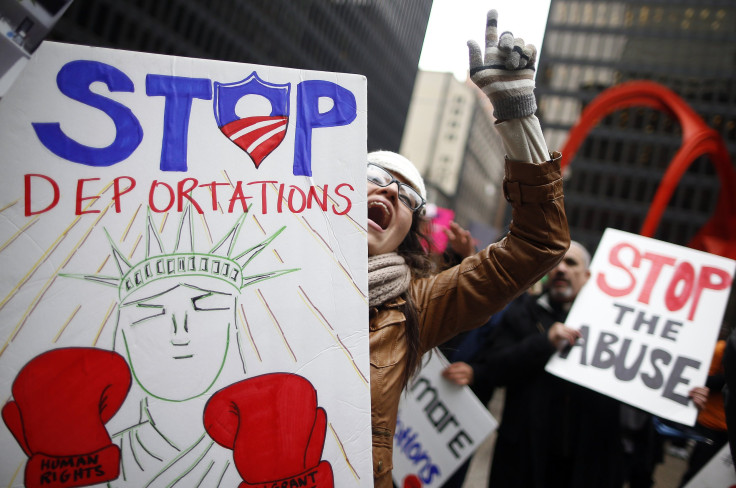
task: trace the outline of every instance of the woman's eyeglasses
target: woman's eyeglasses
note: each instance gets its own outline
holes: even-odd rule
[[[425,206],[425,201],[417,191],[409,185],[398,180],[387,170],[382,167],[372,163],[368,163],[367,168],[367,180],[372,183],[380,187],[387,187],[393,183],[397,183],[398,189],[398,195],[401,202],[414,212]]]

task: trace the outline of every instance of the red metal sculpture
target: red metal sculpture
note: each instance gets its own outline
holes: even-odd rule
[[[592,128],[604,117],[615,111],[634,106],[643,106],[662,111],[677,119],[682,128],[682,144],[666,170],[656,192],[640,232],[642,236],[653,237],[668,203],[687,168],[701,155],[708,155],[714,165],[721,183],[721,188],[716,208],[711,218],[696,234],[688,245],[693,248],[731,258],[736,260],[736,175],[727,150],[721,136],[703,121],[682,98],[667,88],[657,83],[646,81],[635,81],[618,85],[604,91],[585,108],[578,122],[571,130],[567,141],[562,150],[562,168],[570,163],[582,142]]]

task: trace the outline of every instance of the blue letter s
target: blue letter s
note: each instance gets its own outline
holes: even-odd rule
[[[143,131],[139,122],[130,109],[115,101],[94,93],[89,88],[93,82],[104,82],[111,92],[134,92],[133,82],[123,72],[112,66],[94,61],[77,60],[67,63],[60,70],[57,76],[57,85],[62,93],[72,99],[101,110],[113,120],[116,130],[115,140],[108,146],[101,148],[92,147],[81,144],[70,138],[61,130],[59,123],[31,123],[38,137],[45,147],[58,156],[72,162],[98,167],[103,167],[115,164],[129,157],[142,141]]]

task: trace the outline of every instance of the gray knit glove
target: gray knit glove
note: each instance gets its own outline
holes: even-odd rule
[[[536,103],[533,91],[535,86],[534,79],[534,67],[537,51],[533,45],[524,43],[523,39],[514,37],[511,32],[503,32],[499,38],[497,32],[497,23],[498,15],[496,10],[490,10],[487,15],[485,59],[481,57],[481,51],[476,41],[468,41],[471,79],[490,99],[494,108],[494,116],[499,120],[505,120],[533,115],[536,110]]]

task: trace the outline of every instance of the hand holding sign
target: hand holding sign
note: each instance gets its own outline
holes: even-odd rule
[[[688,395],[692,400],[697,409],[700,410],[704,408],[709,396],[710,392],[709,387],[699,386],[701,387],[696,387],[691,390]]]
[[[442,377],[460,386],[473,385],[474,374],[473,369],[469,364],[459,361],[448,365],[442,372]]]
[[[582,337],[582,335],[580,331],[566,326],[566,325],[560,322],[555,322],[548,331],[548,337],[551,344],[560,350],[568,346],[574,345],[576,341]]]
[[[592,278],[583,289],[574,303],[566,322],[568,326],[579,329],[584,340],[552,357],[546,367],[549,372],[675,422],[693,425],[697,414],[696,406],[702,403],[707,395],[704,390],[692,386],[705,384],[712,353],[727,301],[736,266],[734,261],[722,257],[607,228],[591,265]]]

